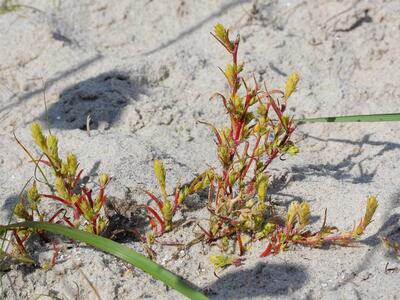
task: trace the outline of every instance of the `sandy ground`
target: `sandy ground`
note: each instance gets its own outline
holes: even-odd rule
[[[224,66],[228,60],[225,53],[209,34],[215,24],[221,22],[240,32],[242,39],[240,58],[245,61],[248,75],[253,72],[270,86],[282,87],[288,74],[296,69],[302,77],[298,89],[291,99],[291,112],[300,117],[396,112],[400,106],[400,1],[316,1],[312,0],[242,1],[125,0],[115,1],[21,1],[29,7],[0,16],[0,191],[1,221],[5,222],[20,190],[32,174],[34,168],[12,137],[14,127],[20,140],[32,148],[29,125],[37,119],[45,125],[45,110],[43,102],[44,81],[51,128],[59,135],[62,152],[74,151],[92,181],[102,170],[112,175],[109,193],[134,225],[140,222],[128,211],[131,203],[148,201],[141,190],[157,188],[152,173],[152,159],[163,159],[166,163],[170,188],[179,178],[184,183],[209,165],[217,165],[212,134],[196,120],[206,120],[221,125],[226,121],[222,107],[208,100],[210,95],[227,87],[217,66]],[[178,260],[171,260],[175,248],[158,246],[158,262],[190,281],[214,299],[399,299],[400,263],[388,253],[378,237],[384,235],[399,241],[400,195],[399,185],[400,123],[372,124],[320,124],[299,126],[296,137],[302,152],[296,157],[274,162],[270,171],[274,179],[271,194],[278,207],[285,207],[290,200],[305,199],[312,203],[314,227],[320,226],[323,213],[327,207],[329,223],[349,230],[362,215],[367,195],[376,194],[380,200],[375,219],[359,246],[349,248],[311,249],[299,247],[274,257],[258,258],[267,242],[256,243],[247,255],[244,267],[224,270],[217,279],[207,255],[216,251],[199,244],[180,254]],[[1,297],[8,299],[96,299],[95,288],[103,299],[181,299],[181,295],[112,257],[84,246],[72,246],[65,241],[59,263],[50,271],[14,266],[3,276]],[[180,218],[207,217],[203,195],[192,197],[180,214]],[[175,235],[166,236],[165,240],[189,241],[198,229],[188,226]],[[36,258],[40,260],[52,255],[51,247],[46,244]],[[90,138],[86,131],[86,119],[89,114],[92,119]],[[143,252],[138,243],[128,239],[127,244]]]

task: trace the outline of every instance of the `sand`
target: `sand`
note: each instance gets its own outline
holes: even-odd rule
[[[142,189],[156,190],[156,182],[152,173],[152,160],[161,159],[165,162],[170,193],[177,181],[186,182],[211,165],[218,166],[212,133],[197,120],[209,121],[220,126],[226,123],[226,116],[220,104],[207,100],[214,92],[226,89],[223,77],[217,68],[229,62],[226,54],[209,34],[215,24],[220,21],[242,35],[239,57],[245,62],[247,76],[254,75],[269,86],[283,88],[287,75],[295,70],[302,76],[297,91],[290,100],[290,110],[297,118],[324,116],[396,112],[400,106],[400,1],[306,1],[292,0],[270,1],[158,1],[146,0],[94,1],[21,1],[26,7],[0,16],[0,217],[5,223],[20,191],[35,169],[13,138],[13,129],[21,141],[33,150],[34,145],[30,137],[30,124],[36,120],[47,126],[43,95],[47,100],[50,128],[59,136],[61,152],[72,151],[77,155],[90,185],[102,171],[113,177],[107,192],[133,225],[141,224],[130,205],[149,202]],[[265,258],[258,257],[268,242],[256,242],[246,255],[245,266],[228,268],[215,277],[208,255],[218,253],[216,249],[199,244],[179,254],[179,260],[171,260],[176,248],[156,246],[158,262],[191,282],[213,299],[395,299],[399,298],[400,264],[381,243],[380,235],[399,241],[400,195],[399,184],[400,124],[393,123],[313,124],[299,126],[294,137],[301,149],[300,155],[272,163],[270,171],[273,179],[270,197],[282,211],[292,200],[308,200],[312,206],[313,228],[321,226],[324,210],[328,209],[328,223],[349,230],[362,215],[367,196],[378,195],[379,205],[376,215],[365,236],[356,247],[320,249],[293,247],[287,252]],[[56,266],[47,273],[37,268],[12,265],[2,278],[2,299],[97,299],[95,289],[102,299],[182,299],[181,295],[137,269],[130,267],[113,257],[88,247],[60,240],[63,250]],[[177,218],[207,218],[204,194],[191,197]],[[199,230],[188,225],[175,235],[166,235],[164,241],[188,242]],[[44,244],[34,256],[41,261],[52,256],[51,246]],[[125,244],[143,253],[140,243],[127,238]],[[89,136],[85,125],[89,114],[92,119]]]

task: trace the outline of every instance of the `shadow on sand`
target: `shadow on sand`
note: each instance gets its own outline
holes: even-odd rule
[[[87,123],[91,129],[97,129],[101,123],[105,129],[108,129],[119,117],[124,107],[136,99],[139,92],[140,82],[132,80],[128,73],[117,71],[111,71],[77,83],[61,92],[59,100],[48,108],[48,116],[51,127],[66,129],[76,129],[87,130]],[[46,122],[46,112],[39,117],[44,122]]]
[[[308,276],[304,267],[293,264],[258,263],[255,267],[249,270],[244,270],[241,268],[234,272],[230,272],[222,276],[209,286],[205,288],[206,293],[213,299],[238,299],[245,298],[250,299],[254,297],[267,296],[284,296],[289,297],[291,293],[301,288],[306,283]]]

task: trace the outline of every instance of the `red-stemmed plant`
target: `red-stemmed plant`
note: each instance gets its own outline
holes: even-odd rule
[[[38,181],[34,180],[30,188],[24,197],[22,197],[16,205],[14,211],[15,216],[26,221],[44,221],[57,224],[64,223],[71,227],[78,228],[82,228],[86,231],[96,234],[100,234],[104,229],[106,225],[106,220],[101,214],[101,210],[106,200],[105,189],[109,181],[108,175],[103,173],[99,177],[99,185],[97,196],[93,196],[93,190],[80,183],[80,179],[83,171],[82,169],[78,171],[79,164],[74,154],[68,153],[65,160],[61,159],[58,152],[58,140],[56,136],[52,134],[45,136],[42,131],[41,126],[37,123],[32,123],[32,136],[41,153],[38,159],[35,159],[23,144],[17,139],[18,142],[36,165],[41,171],[49,188],[49,192],[41,193],[38,190]],[[33,232],[32,230],[24,229],[13,231],[14,239],[21,253],[27,253],[24,245]],[[43,199],[48,199],[60,203],[61,207],[54,212],[49,214],[44,213],[40,208],[40,204]],[[50,183],[41,167],[44,166],[50,170],[53,176],[54,180],[53,184]],[[59,252],[53,240],[52,242],[54,251],[56,256]],[[44,240],[49,241],[41,231],[36,231]],[[55,263],[55,256],[51,261]]]

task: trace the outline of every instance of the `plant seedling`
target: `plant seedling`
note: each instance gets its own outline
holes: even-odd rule
[[[244,254],[244,247],[241,236],[243,232],[252,237],[264,229],[267,206],[266,201],[266,195],[269,179],[267,169],[274,159],[285,154],[296,155],[299,151],[298,147],[292,142],[291,137],[295,129],[293,117],[284,113],[290,96],[294,91],[299,80],[297,73],[291,73],[285,85],[285,90],[261,88],[253,75],[254,82],[252,88],[242,75],[244,65],[238,62],[238,53],[240,41],[239,35],[231,41],[229,30],[220,24],[216,24],[213,35],[225,49],[231,57],[232,63],[227,65],[223,72],[229,87],[229,94],[215,93],[212,98],[219,97],[229,117],[230,126],[219,129],[208,123],[216,136],[217,152],[222,171],[214,176],[210,184],[210,196],[208,200],[208,209],[211,213],[209,230],[205,232],[210,243],[219,239],[234,236],[239,246],[240,254]]]
[[[36,159],[17,138],[17,141],[35,164],[44,177],[46,183],[50,189],[50,193],[40,193],[38,189],[38,179],[34,180],[26,195],[19,200],[14,209],[14,215],[25,221],[44,221],[50,223],[65,223],[69,226],[75,228],[84,228],[85,231],[96,234],[100,234],[104,229],[106,225],[106,220],[101,214],[102,208],[106,200],[105,189],[109,181],[108,175],[104,173],[99,176],[99,190],[96,197],[93,195],[93,191],[84,185],[80,185],[80,180],[83,170],[78,170],[79,164],[75,155],[71,153],[68,153],[65,160],[61,159],[58,153],[58,140],[56,136],[52,134],[45,136],[42,131],[41,126],[37,123],[32,123],[32,136],[41,153],[40,157]],[[21,255],[27,253],[24,244],[34,232],[32,229],[17,229],[12,232]],[[48,199],[61,203],[62,207],[49,215],[42,212],[40,208],[40,204],[43,199]],[[53,176],[54,180],[53,184],[50,184],[41,166],[44,166],[50,170]],[[41,231],[35,231],[46,241],[49,241]],[[52,244],[56,255],[58,254],[58,250],[53,240]],[[53,265],[55,261],[55,257],[53,257]]]
[[[169,231],[173,228],[173,218],[177,210],[189,195],[196,193],[205,188],[209,185],[210,179],[212,176],[212,172],[208,171],[203,173],[198,176],[188,184],[181,187],[178,183],[173,197],[173,201],[169,201],[166,189],[166,173],[163,162],[159,160],[154,160],[154,172],[156,179],[157,179],[161,194],[161,199],[149,191],[145,191],[150,198],[156,203],[157,207],[156,209],[148,205],[144,206],[148,211],[147,217],[154,232],[157,233],[157,222],[159,225],[158,235],[160,236]]]

